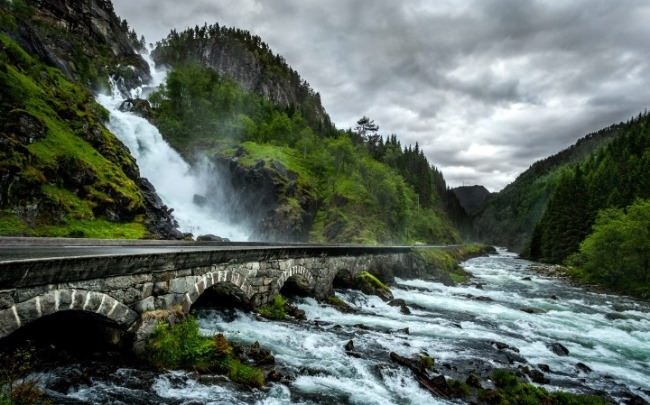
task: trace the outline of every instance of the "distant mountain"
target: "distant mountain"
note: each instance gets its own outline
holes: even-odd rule
[[[490,196],[492,194],[483,185],[474,185],[472,186],[463,186],[450,189],[455,195],[463,208],[468,215],[473,215],[480,210]]]
[[[473,230],[475,238],[493,244],[507,247],[517,252],[523,252],[530,242],[535,227],[543,215],[549,200],[556,188],[564,171],[569,170],[571,166],[583,161],[596,151],[602,148],[614,139],[630,125],[619,123],[590,134],[582,138],[568,148],[554,155],[536,162],[528,169],[518,176],[516,180],[491,197],[480,211],[473,217]]]

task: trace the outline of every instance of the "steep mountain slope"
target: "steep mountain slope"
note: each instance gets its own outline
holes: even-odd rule
[[[274,54],[268,46],[261,38],[243,30],[215,25],[198,27],[178,33],[174,30],[162,41],[157,43],[152,55],[156,63],[174,66],[194,62],[210,68],[222,76],[233,80],[245,90],[257,93],[273,103],[289,111],[297,110],[313,130],[319,133],[330,133],[334,130],[329,117],[321,103],[319,94],[313,91],[307,82],[302,79],[284,60],[280,55]]]
[[[531,167],[517,177],[517,179],[487,201],[486,205],[476,214],[473,220],[474,235],[477,239],[501,246],[505,246],[515,251],[520,252],[524,251],[529,244],[533,231],[543,214],[550,198],[557,186],[564,171],[569,170],[570,166],[582,161],[595,151],[609,143],[625,128],[625,124],[620,123],[583,137],[572,146],[552,156],[534,163]]]
[[[125,33],[113,25],[117,21],[109,2],[80,2],[66,1],[0,3],[0,86],[2,93],[0,102],[0,235],[11,235],[107,237],[112,238],[181,237],[168,210],[161,202],[150,183],[140,177],[137,166],[126,148],[103,124],[108,119],[107,112],[95,102],[88,90],[75,80],[90,84],[105,82],[109,73],[116,74],[124,68],[131,72],[125,80],[135,80],[134,72],[141,71],[140,81],[149,73],[137,67],[118,66],[137,55],[126,41]],[[86,55],[75,60],[76,50]]]
[[[12,16],[3,22],[4,30],[10,34],[26,52],[36,57],[46,64],[59,68],[69,80],[77,82],[93,90],[108,89],[108,77],[113,76],[118,77],[123,90],[137,86],[149,80],[149,67],[136,51],[141,45],[133,31],[129,31],[127,22],[119,19],[114,12],[111,2],[106,0],[88,0],[84,1],[68,0],[18,0],[6,3],[3,7],[7,12],[10,7]]]

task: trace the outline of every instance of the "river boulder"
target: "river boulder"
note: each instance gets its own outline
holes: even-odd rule
[[[555,342],[548,345],[547,346],[553,353],[559,356],[565,356],[569,355],[569,350],[563,345],[559,343]]]

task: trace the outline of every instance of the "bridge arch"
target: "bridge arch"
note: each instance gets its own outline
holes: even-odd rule
[[[286,296],[311,296],[314,292],[316,281],[311,271],[303,266],[298,265],[294,265],[282,272],[276,282],[276,291]]]
[[[253,293],[253,287],[249,281],[247,275],[239,272],[227,270],[219,270],[204,274],[185,295],[182,306],[185,313],[189,312],[191,308],[199,299],[204,293],[220,286],[231,286],[236,289],[241,293],[241,297],[245,302],[249,302]]]
[[[126,329],[138,319],[138,314],[130,308],[108,295],[100,292],[76,289],[57,289],[37,296],[0,311],[0,339],[7,337],[13,333],[39,319],[55,314],[68,311],[77,311],[96,315],[101,318],[107,319]]]

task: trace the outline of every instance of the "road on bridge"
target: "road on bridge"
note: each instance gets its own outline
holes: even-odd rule
[[[154,240],[107,240],[63,238],[38,238],[0,237],[0,263],[31,260],[44,260],[58,258],[146,255],[154,254],[219,251],[301,249],[309,250],[314,249],[366,249],[370,250],[390,248],[395,249],[410,248],[406,246],[385,246],[377,247],[357,245],[324,245],[289,243],[276,244],[261,242],[231,242],[227,243],[219,242],[174,241]]]

